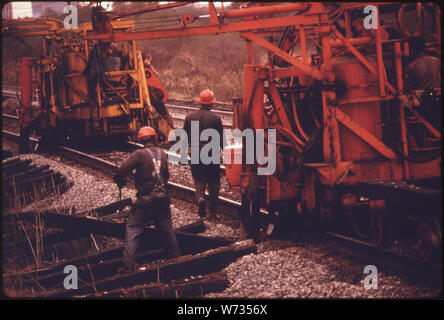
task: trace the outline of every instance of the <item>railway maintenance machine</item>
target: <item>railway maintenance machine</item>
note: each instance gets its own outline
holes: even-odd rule
[[[54,18],[45,17],[34,19],[19,19],[3,20],[3,36],[17,39],[37,53],[38,58],[22,57],[18,64],[18,75],[20,92],[18,96],[20,101],[20,121],[21,135],[28,136],[30,130],[37,130],[39,135],[48,139],[105,136],[126,136],[136,133],[141,126],[150,125],[156,128],[162,138],[166,139],[173,126],[173,122],[165,107],[167,93],[157,77],[157,73],[146,56],[136,46],[135,41],[126,41],[120,44],[88,40],[88,35],[106,32],[124,33],[134,31],[134,20],[112,21],[107,17],[104,9],[99,4],[91,4],[92,22],[80,24],[77,28],[65,29],[64,21]],[[33,46],[28,39],[37,36],[42,37],[41,47]]]
[[[89,61],[93,44],[107,48],[111,43],[130,44],[136,40],[157,39],[236,32],[245,40],[246,62],[244,69],[243,96],[233,99],[233,127],[241,130],[250,129],[276,130],[276,171],[271,175],[258,175],[259,162],[227,165],[227,181],[242,194],[241,220],[246,233],[253,237],[257,236],[261,226],[262,209],[268,209],[267,224],[262,226],[266,232],[310,226],[315,230],[323,230],[353,241],[430,261],[441,256],[441,129],[435,120],[440,118],[441,88],[430,88],[419,104],[404,103],[412,97],[404,78],[404,70],[413,57],[408,42],[411,36],[424,36],[428,53],[441,60],[441,12],[437,3],[359,2],[246,3],[235,9],[217,8],[209,1],[207,16],[182,15],[177,27],[133,31],[128,20],[113,21],[124,14],[96,10],[92,25],[86,23],[81,31],[62,34],[56,27],[56,22],[47,21],[55,35],[45,35],[45,48],[41,62],[33,65],[39,69],[42,97],[52,128],[59,119],[69,122],[84,119],[76,129],[88,135],[99,127],[105,132],[134,128],[135,122],[122,122],[122,116],[145,117],[144,106],[150,106],[141,67],[142,62],[133,43],[127,51],[133,66],[126,71],[105,71],[109,79],[90,87],[88,81],[80,71]],[[133,14],[190,5],[185,1],[132,10]],[[256,62],[253,45],[265,48],[268,58],[264,65]],[[23,90],[32,84],[28,75],[22,82],[22,103],[26,96]],[[246,143],[230,148],[246,156]],[[22,75],[32,68],[25,58],[22,62]],[[49,42],[54,44],[55,53],[50,52]],[[270,148],[265,138],[265,152]],[[19,36],[21,31],[14,30],[13,34]],[[88,95],[87,88],[97,96]]]

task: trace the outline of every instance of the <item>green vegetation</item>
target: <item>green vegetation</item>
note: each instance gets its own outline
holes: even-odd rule
[[[214,91],[218,101],[228,101],[235,96],[242,97],[243,66],[246,62],[246,49],[245,42],[237,33],[230,34],[187,37],[168,39],[137,41],[137,46],[146,54],[152,56],[152,64],[159,73],[159,77],[166,88],[171,98],[196,99],[200,91],[205,88],[209,88]],[[136,23],[136,30],[176,28],[180,25],[180,18],[183,14],[190,13],[196,16],[209,14],[207,7],[198,7],[186,6],[173,9],[130,16],[124,19],[134,19]],[[3,38],[3,82],[14,84],[16,80],[16,66],[18,58],[24,56],[33,56],[37,58],[37,54],[16,40]],[[113,11],[123,11],[153,5],[153,2],[119,2],[114,5]],[[89,7],[79,8],[79,23],[90,21]],[[266,56],[263,51],[255,47],[256,61],[263,63]],[[208,18],[203,18],[190,25],[194,26],[208,23]],[[36,37],[29,42],[37,47],[41,47],[41,40]],[[56,17],[63,20],[65,14],[59,16],[53,12],[45,12],[49,16]],[[240,5],[234,2],[232,6]]]

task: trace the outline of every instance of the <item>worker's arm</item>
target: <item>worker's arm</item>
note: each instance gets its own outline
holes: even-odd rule
[[[166,153],[162,152],[161,157],[161,166],[160,170],[161,174],[164,179],[165,183],[166,184],[169,178],[168,160]]]
[[[114,176],[114,182],[120,187],[124,186],[125,185],[125,181],[124,177],[129,173],[136,168],[139,160],[139,155],[137,152],[133,152],[118,168]]]

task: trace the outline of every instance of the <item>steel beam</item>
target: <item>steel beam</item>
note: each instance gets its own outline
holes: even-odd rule
[[[256,35],[251,32],[242,32],[240,35],[252,41],[268,50],[272,52],[297,68],[306,74],[313,76],[316,79],[321,81],[325,79],[325,75],[315,68],[310,65],[300,61],[289,54],[285,51],[277,47],[273,44],[260,37]]]
[[[264,29],[289,26],[294,25],[307,25],[319,23],[318,14],[313,15],[280,17],[244,21],[228,23],[226,24],[184,28],[157,30],[137,32],[131,32],[107,34],[97,34],[84,37],[89,40],[102,40],[112,42],[118,42],[136,40],[161,39],[179,37],[225,33],[247,31],[258,29]]]
[[[367,130],[354,121],[347,115],[338,108],[334,109],[336,119],[352,131],[359,137],[368,144],[381,154],[389,159],[393,160],[398,158],[395,152],[386,145]]]

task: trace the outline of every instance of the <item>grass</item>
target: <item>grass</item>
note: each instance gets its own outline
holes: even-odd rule
[[[152,56],[152,64],[159,73],[159,78],[165,87],[170,98],[197,100],[199,94],[203,89],[208,88],[214,92],[218,101],[225,102],[230,102],[233,97],[241,97],[243,85],[243,67],[246,62],[246,45],[244,40],[236,33],[217,35],[207,35],[179,38],[137,41],[137,48],[146,54]],[[3,38],[2,77],[3,83],[12,84],[17,84],[17,62],[20,57],[28,56],[35,57],[35,53],[16,40]],[[266,51],[254,45],[255,59],[262,64],[266,59]],[[31,43],[37,47],[42,47],[36,36]]]
[[[5,294],[12,297],[35,296],[35,290],[24,287],[24,281],[31,280],[39,289],[46,290],[38,282],[38,280],[28,276],[24,272],[31,270],[38,269],[46,263],[45,256],[44,234],[47,230],[44,225],[41,215],[43,209],[36,209],[33,222],[23,221],[18,217],[12,220],[17,223],[14,232],[15,236],[11,241],[17,240],[24,236],[31,252],[31,258],[30,262],[26,256],[21,256],[20,252],[12,256],[6,256],[3,268],[3,277]],[[32,202],[36,202],[52,196],[58,197],[62,195],[52,179],[50,183],[51,189],[48,184],[43,183],[37,187],[33,183],[33,190],[32,194],[22,194],[16,190],[9,200],[11,205],[5,212],[11,214],[15,214],[18,216],[21,211]],[[57,257],[53,254],[54,261],[57,261]]]
[[[218,101],[230,101],[234,96],[242,97],[243,79],[243,67],[246,62],[246,48],[245,41],[236,34],[224,34],[216,36],[199,36],[184,38],[147,41],[140,41],[138,45],[141,50],[153,57],[152,63],[160,74],[160,79],[166,88],[170,97],[195,100],[203,89],[208,88],[214,92]],[[256,60],[264,60],[266,53],[255,46]]]

